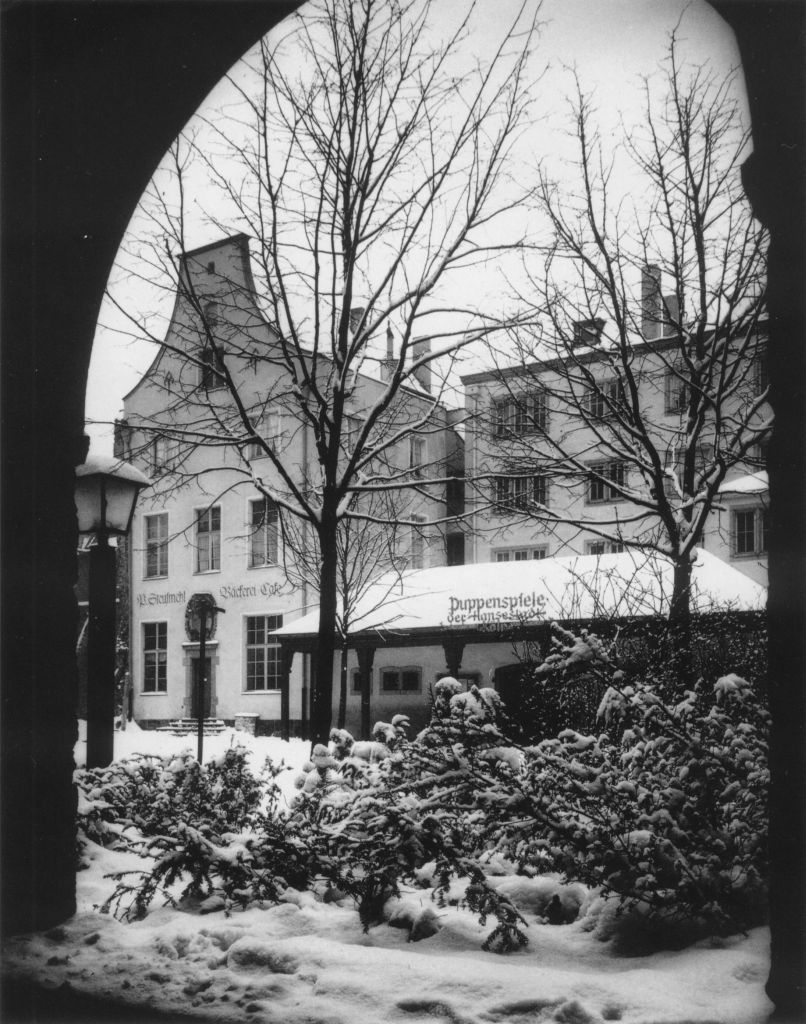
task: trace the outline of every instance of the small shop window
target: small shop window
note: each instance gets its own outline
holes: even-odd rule
[[[402,668],[384,668],[381,672],[381,692],[387,693],[394,692],[420,692],[422,688],[422,670],[418,667],[406,667]]]

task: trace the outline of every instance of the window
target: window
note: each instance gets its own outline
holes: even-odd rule
[[[496,477],[494,481],[494,501],[498,512],[508,512],[527,509],[530,504],[547,506],[547,478],[541,474],[529,477]]]
[[[573,325],[573,347],[594,345],[598,344],[601,340],[602,333],[605,323],[604,319],[597,318],[575,321]]]
[[[246,692],[280,689],[281,684],[281,649],[279,643],[272,639],[270,632],[283,626],[283,615],[246,616]]]
[[[270,499],[264,497],[250,501],[250,543],[249,568],[276,564],[278,560],[278,508]]]
[[[678,367],[668,367],[665,373],[665,414],[678,414],[684,410],[686,403],[686,386],[682,369]]]
[[[587,503],[592,504],[618,501],[623,500],[621,494],[616,488],[624,486],[626,475],[624,463],[619,461],[611,461],[609,462],[595,463],[590,465],[591,477],[588,482]],[[608,481],[612,481],[613,486]]]
[[[281,432],[281,422],[280,411],[276,409],[266,409],[254,425],[256,431],[265,442],[269,449],[273,452],[277,452],[280,446]],[[267,457],[266,447],[258,442],[251,442],[247,448],[247,456],[250,460]]]
[[[200,386],[207,391],[219,389],[225,387],[225,381],[223,371],[223,357],[219,347],[215,350],[208,343],[203,349],[200,356]]]
[[[167,622],[143,623],[143,693],[167,693]]]
[[[410,436],[409,441],[409,466],[413,477],[418,479],[423,476],[423,467],[425,464],[425,441],[422,437]]]
[[[465,541],[464,534],[460,532],[455,532],[446,534],[446,561],[448,566],[463,565],[465,561]]]
[[[447,481],[445,490],[446,510],[447,516],[457,515],[464,511],[465,499],[465,483],[463,479],[459,478],[452,478]]]
[[[419,516],[413,516],[410,531],[409,558],[409,568],[414,569],[420,569],[424,568],[425,555],[425,544],[421,525],[425,520]]]
[[[539,547],[520,549],[502,549],[494,552],[496,562],[522,561],[533,560],[541,560],[547,557],[548,549],[544,546]]]
[[[589,412],[592,417],[602,419],[614,415],[616,407],[620,404],[622,393],[619,380],[614,378],[594,384],[591,388],[589,399]]]
[[[151,444],[150,451],[150,467],[152,474],[156,475],[160,474],[167,464],[168,460],[168,440],[164,437],[155,437]]]
[[[624,543],[617,541],[609,541],[602,539],[590,540],[585,542],[585,550],[587,555],[602,555],[612,553],[619,553],[624,551]]]
[[[548,405],[546,395],[540,392],[531,392],[516,396],[510,396],[494,401],[494,436],[499,437],[517,437],[546,430],[548,423]]]
[[[421,668],[385,668],[381,670],[381,692],[387,693],[392,692],[419,692],[421,688],[422,673]]]
[[[220,570],[221,528],[221,513],[220,506],[214,506],[206,510],[197,512],[196,527],[196,572],[203,572]]]
[[[768,513],[766,509],[757,508],[736,510],[733,514],[733,553],[735,557],[765,554],[768,549]]]
[[[168,513],[161,513],[145,516],[145,578],[167,577],[168,573]]]

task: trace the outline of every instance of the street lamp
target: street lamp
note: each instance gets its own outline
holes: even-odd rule
[[[206,695],[209,694],[206,672],[206,641],[215,634],[218,613],[224,613],[225,609],[218,607],[212,594],[206,593],[199,593],[192,596],[186,608],[186,630],[190,640],[198,640],[199,646],[198,672],[193,697],[197,719],[197,761],[201,766],[203,754],[204,712]]]
[[[111,456],[91,455],[76,469],[75,498],[79,533],[95,534],[96,542],[89,550],[87,737],[86,767],[107,766],[113,759],[116,575],[116,549],[109,545],[109,536],[125,536],[130,530],[138,491],[152,483],[145,475],[129,464]]]

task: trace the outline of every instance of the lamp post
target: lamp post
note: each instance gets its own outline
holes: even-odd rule
[[[141,489],[150,485],[148,477],[131,465],[113,457],[92,455],[76,471],[75,498],[79,533],[94,533],[97,542],[89,550],[88,678],[87,695],[87,767],[107,766],[113,759],[116,579],[116,549],[108,544],[110,535],[125,536],[130,530],[137,495]]]
[[[206,593],[193,594],[188,604],[186,611],[186,629],[191,639],[198,639],[199,645],[198,676],[194,694],[197,718],[197,761],[201,765],[203,756],[204,716],[204,707],[207,690],[206,663],[206,648],[207,638],[214,636],[218,612],[224,613],[225,609],[218,607],[212,594]]]

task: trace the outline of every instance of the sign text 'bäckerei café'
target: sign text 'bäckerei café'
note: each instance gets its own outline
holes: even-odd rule
[[[451,625],[469,625],[504,622],[540,620],[546,616],[546,596],[533,591],[514,594],[485,597],[449,597],[450,607],[446,622]]]
[[[284,584],[277,582],[265,582],[261,584],[249,585],[223,585],[219,587],[219,600],[228,601],[261,597],[275,597],[285,593]],[[163,593],[157,592],[146,592],[137,594],[137,604],[139,608],[170,605],[186,605],[188,598],[187,590]]]

